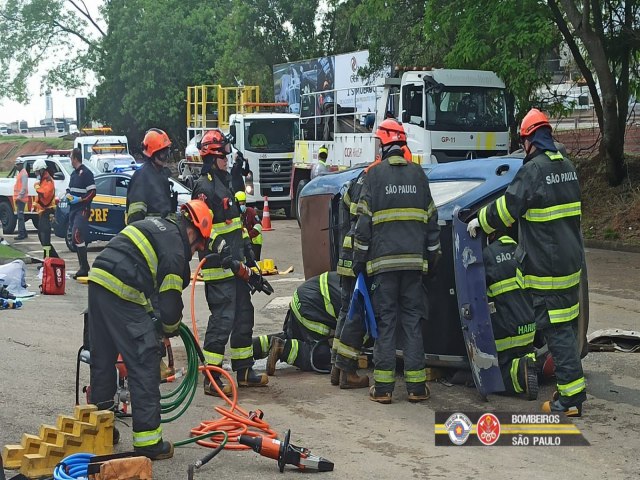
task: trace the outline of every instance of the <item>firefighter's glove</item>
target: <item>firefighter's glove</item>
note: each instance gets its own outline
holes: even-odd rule
[[[353,261],[352,267],[355,277],[357,277],[361,273],[365,275],[366,275],[366,262],[358,261],[354,262]]]
[[[241,264],[239,261],[235,260],[230,256],[227,256],[222,259],[221,264],[223,268],[228,269],[229,269],[235,274],[240,270],[240,266]]]
[[[477,229],[480,228],[480,224],[478,219],[474,217],[474,219],[470,221],[467,227],[467,230],[471,238],[475,238],[477,233],[476,232]]]
[[[72,195],[71,194],[67,194],[66,197],[69,203],[69,204],[73,205],[78,203],[81,201],[81,197]]]
[[[429,279],[434,278],[437,274],[437,270],[440,260],[442,256],[442,251],[439,249],[435,251],[429,251],[427,255],[428,269],[427,278]]]

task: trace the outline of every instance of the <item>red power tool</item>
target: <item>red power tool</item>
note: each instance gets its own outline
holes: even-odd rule
[[[283,472],[286,464],[296,466],[299,470],[324,472],[333,471],[334,467],[333,462],[321,457],[311,454],[309,449],[290,444],[290,437],[291,431],[287,430],[284,441],[260,436],[240,435],[238,443],[248,446],[261,455],[270,458],[277,460],[280,471]]]

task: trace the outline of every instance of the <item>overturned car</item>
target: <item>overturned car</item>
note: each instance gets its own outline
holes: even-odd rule
[[[502,195],[524,162],[520,155],[423,165],[430,182],[431,191],[438,210],[438,219],[441,229],[440,238],[443,256],[439,264],[436,278],[429,280],[427,284],[429,312],[428,317],[423,323],[423,339],[427,366],[470,368],[481,394],[499,390],[493,388],[485,393],[478,383],[490,384],[490,368],[477,364],[482,358],[480,345],[491,345],[493,340],[484,281],[467,284],[460,272],[468,267],[468,259],[463,259],[460,244],[469,240],[465,222],[481,208]],[[364,165],[341,172],[319,176],[306,185],[300,194],[297,207],[300,217],[302,248],[305,277],[310,277],[328,270],[335,270],[340,246],[338,215],[343,184],[358,176]],[[584,356],[588,349],[586,338],[589,316],[587,271],[583,264],[580,285],[580,313],[578,321],[578,345]],[[482,266],[481,248],[487,243],[482,232],[475,244],[477,262]],[[484,301],[486,306],[469,309],[468,298]],[[517,221],[508,231],[509,236],[518,240]],[[542,353],[547,350],[541,339],[536,339],[536,345]],[[455,273],[458,268],[458,282]]]

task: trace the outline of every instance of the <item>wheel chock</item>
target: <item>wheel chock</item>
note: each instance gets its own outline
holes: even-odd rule
[[[21,474],[31,478],[51,475],[55,466],[65,457],[74,453],[87,452],[99,455],[112,454],[113,447],[114,414],[110,411],[98,411],[95,405],[77,406],[74,411],[74,416],[59,415],[55,426],[42,424],[39,430],[39,436],[24,433],[20,445],[7,445],[3,448],[2,457],[5,469],[19,469]]]

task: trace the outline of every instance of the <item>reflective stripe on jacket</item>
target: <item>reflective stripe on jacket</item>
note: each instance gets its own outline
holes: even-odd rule
[[[508,226],[519,220],[519,246],[515,254],[519,265],[518,279],[521,283],[535,294],[544,296],[549,309],[558,312],[555,321],[568,321],[578,316],[578,295],[581,272],[584,259],[584,252],[580,226],[581,209],[579,184],[574,165],[560,153],[548,151],[535,153],[525,159],[525,163],[517,173],[503,196],[480,210],[478,217],[481,226],[486,233]]]
[[[339,214],[339,223],[341,243],[337,265],[337,272],[341,275],[355,277],[352,269],[353,263],[353,237],[357,220],[357,207],[362,185],[364,181],[365,171],[363,170],[356,178],[348,182],[341,199]]]
[[[106,245],[105,249],[97,256],[89,275],[89,281],[99,284],[124,300],[144,306],[149,311],[153,311],[149,299],[155,294],[159,295],[156,307],[160,314],[160,321],[169,326],[177,326],[181,318],[183,309],[182,290],[188,285],[190,278],[189,262],[192,257],[185,228],[169,220],[157,218],[148,218],[126,227]]]
[[[126,203],[127,217],[127,222],[130,223],[143,219],[147,216],[156,216],[164,218],[173,213],[170,183],[168,173],[164,169],[158,170],[150,161],[146,161],[141,168],[134,172],[132,176],[128,187]]]
[[[39,182],[34,185],[37,196],[37,203],[41,213],[47,210],[54,209],[55,207],[55,184],[49,173],[45,171]]]
[[[329,336],[336,328],[337,316],[340,310],[341,302],[340,277],[336,272],[326,272],[308,280],[296,289],[290,304],[290,308],[294,316],[308,331],[313,332],[316,336],[325,337]]]
[[[491,318],[495,340],[498,352],[518,348],[532,346],[536,330],[531,294],[521,286],[516,278],[517,264],[515,258],[517,243],[511,238],[505,235],[484,248],[483,253],[483,259],[486,273],[487,295],[490,302],[494,302],[495,312],[491,314]]]
[[[233,259],[241,261],[245,260],[244,251],[243,228],[239,210],[235,202],[233,191],[230,187],[232,179],[228,173],[212,170],[209,174],[199,177],[192,192],[192,198],[204,200],[213,213],[214,222],[208,249],[199,253],[201,259],[211,253],[217,253],[217,247],[224,241]],[[202,270],[203,280],[207,282],[216,282],[227,281],[233,278],[234,274],[228,269],[223,269],[221,265],[221,258],[217,254],[207,260]]]
[[[405,160],[398,149],[379,164],[370,169],[364,179],[358,205],[358,217],[354,238],[354,261],[367,261],[367,274],[372,275],[384,272],[404,270],[417,270],[426,273],[428,269],[425,252],[440,249],[439,235],[440,229],[437,223],[437,211],[430,192],[429,183],[422,167]]]

